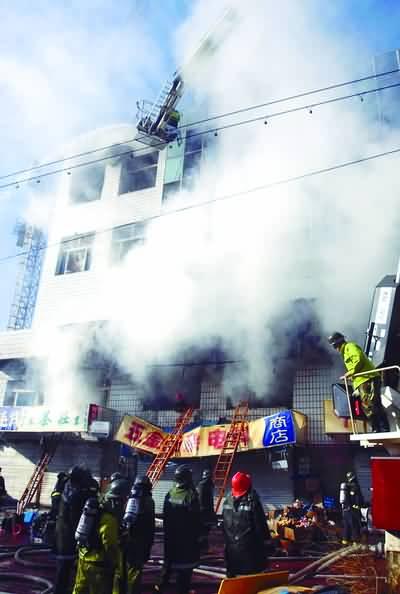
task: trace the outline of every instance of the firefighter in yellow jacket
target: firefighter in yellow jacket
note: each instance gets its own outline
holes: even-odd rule
[[[104,497],[104,501],[101,506],[96,508],[96,499],[88,500],[77,529],[76,536],[79,546],[79,555],[77,572],[73,594],[114,594],[119,592],[118,584],[114,585],[114,575],[121,562],[120,535],[120,525],[129,491],[129,483],[124,479],[120,479],[113,482]]]
[[[342,333],[336,331],[328,339],[329,343],[341,354],[347,371],[341,379],[345,378],[352,382],[354,393],[359,394],[361,402],[361,406],[366,419],[370,422],[373,432],[381,432],[389,431],[389,425],[382,405],[380,393],[380,379],[379,372],[365,375],[356,375],[367,371],[371,371],[375,369],[374,365],[366,355],[360,346],[354,342],[348,342]]]

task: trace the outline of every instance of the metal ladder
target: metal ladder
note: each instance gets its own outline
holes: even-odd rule
[[[231,423],[224,440],[221,452],[214,469],[213,478],[218,495],[215,507],[215,512],[217,513],[223,499],[234,457],[238,449],[241,439],[245,437],[248,426],[248,402],[240,402],[235,408]]]
[[[26,508],[32,501],[36,494],[40,493],[43,478],[48,466],[52,459],[61,440],[61,436],[55,436],[44,442],[42,455],[34,470],[34,471],[17,505],[17,514],[20,515],[24,512]]]
[[[177,419],[173,432],[168,434],[164,439],[157,454],[148,469],[146,474],[149,478],[153,486],[155,485],[165,468],[168,462],[178,449],[181,443],[184,429],[191,419],[194,411],[194,407],[188,407]]]
[[[141,127],[146,131],[151,132],[151,128],[155,123],[157,119],[161,109],[164,105],[173,85],[173,82],[167,81],[161,89],[157,98],[148,111],[142,119],[141,123]]]

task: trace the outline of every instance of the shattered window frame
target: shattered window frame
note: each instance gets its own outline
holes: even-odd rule
[[[121,159],[121,167],[118,194],[123,195],[130,193],[152,188],[156,186],[159,160],[159,151],[152,151],[142,155],[136,156],[132,153],[126,156]]]
[[[146,239],[146,231],[147,225],[143,222],[139,222],[135,223],[132,223],[114,228],[112,232],[111,249],[111,258],[113,263],[118,263],[124,260],[127,254],[132,250],[143,245]]]
[[[71,203],[76,204],[82,204],[95,201],[101,199],[104,185],[105,173],[105,163],[97,163],[76,168],[70,177],[69,196]]]
[[[57,260],[55,275],[65,275],[88,271],[91,267],[92,257],[92,249],[95,236],[95,233],[91,233],[76,237],[68,238],[62,240]]]
[[[22,407],[35,406],[39,405],[40,401],[40,397],[37,391],[32,389],[15,388],[6,393],[4,399],[4,405],[13,407],[20,406]],[[28,401],[21,403],[18,399],[23,399],[29,397]]]

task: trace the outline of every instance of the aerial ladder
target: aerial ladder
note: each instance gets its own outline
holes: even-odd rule
[[[217,23],[201,40],[198,46],[187,63],[176,71],[171,80],[164,84],[154,102],[143,101],[137,103],[138,112],[137,117],[137,127],[139,134],[136,140],[151,146],[156,146],[161,149],[165,147],[167,143],[179,138],[178,126],[180,118],[180,114],[176,108],[184,92],[185,80],[207,57],[215,53],[231,32],[237,21],[237,15],[233,9],[229,7]]]
[[[157,454],[153,460],[146,473],[150,480],[153,486],[159,479],[169,461],[178,450],[181,444],[184,430],[190,421],[193,415],[194,409],[193,407],[187,407],[180,415],[172,432],[167,434],[163,441]]]
[[[248,435],[248,402],[242,401],[236,407],[228,431],[227,430],[221,451],[214,469],[213,478],[217,494],[217,499],[215,507],[215,512],[217,513],[223,499],[235,455],[239,447],[241,441],[246,442]]]
[[[17,505],[17,514],[20,516],[31,503],[34,497],[40,495],[41,485],[47,468],[53,457],[60,442],[61,438],[60,436],[53,436],[49,438],[44,438],[42,454],[24,491]]]

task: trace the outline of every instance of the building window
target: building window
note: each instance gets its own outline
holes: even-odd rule
[[[132,224],[126,225],[114,229],[112,233],[112,258],[113,262],[118,262],[122,261],[128,252],[137,247],[138,247],[144,244],[146,227],[145,223],[136,223]]]
[[[103,187],[105,170],[104,163],[100,164],[94,164],[77,168],[73,171],[70,180],[70,198],[73,203],[82,203],[89,202],[100,199]]]
[[[121,173],[119,189],[119,195],[123,194],[138,191],[156,186],[157,168],[159,155],[158,150],[144,155],[136,156],[132,154],[123,158],[121,166]]]
[[[175,142],[170,144],[167,150],[167,155],[165,167],[163,194],[163,201],[166,201],[172,195],[180,191],[182,188],[188,190],[192,189],[196,181],[204,156],[206,148],[207,135],[201,134],[195,129],[188,129],[184,143]]]
[[[35,406],[41,403],[37,392],[33,390],[23,389],[12,389],[6,393],[4,400],[4,406]]]
[[[55,275],[60,275],[86,271],[90,269],[91,264],[92,246],[95,234],[94,233],[63,240],[61,246],[58,258]]]

